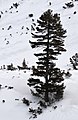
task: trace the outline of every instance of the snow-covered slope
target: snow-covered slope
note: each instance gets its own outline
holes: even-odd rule
[[[36,60],[35,56],[32,54],[34,54],[34,50],[30,47],[29,41],[31,38],[31,24],[37,20],[40,16],[40,15],[48,9],[52,9],[54,13],[59,13],[60,15],[63,26],[67,31],[67,37],[65,40],[65,47],[67,51],[60,56],[58,56],[57,66],[65,70],[69,68],[69,58],[73,55],[78,52],[78,39],[77,41],[78,35],[78,29],[77,31],[78,25],[78,1],[73,1],[74,7],[65,9],[62,7],[64,6],[66,2],[71,2],[68,0],[42,0],[0,0],[0,66],[7,65],[12,63],[15,65],[13,66],[21,65],[24,58],[25,58],[28,65],[29,66],[31,66],[35,64]],[[32,107],[36,108],[37,104],[38,99],[34,99],[30,92],[30,90],[28,86],[27,85],[27,79],[28,79],[30,75],[30,71],[17,71],[19,70],[14,71],[0,70],[0,84],[2,85],[0,91],[0,116],[1,120],[17,120],[15,119],[22,120],[27,120],[29,119],[31,115],[28,111],[29,107]],[[70,71],[72,75],[69,79],[65,78],[65,83],[66,87],[64,95],[64,99],[56,104],[57,105],[57,109],[53,110],[53,106],[43,110],[43,114],[39,115],[36,119],[37,120],[53,120],[51,119],[58,120],[56,119],[63,120],[78,120],[78,99],[77,95],[78,87],[78,71],[72,70]],[[24,97],[28,99],[32,102],[28,108],[27,106],[22,103],[22,98],[25,98]],[[18,7],[16,9],[13,3],[18,3]],[[29,14],[33,14],[33,17],[29,17]],[[9,89],[10,85],[14,89]],[[48,3],[51,2],[51,5]],[[32,116],[31,119],[33,119]]]

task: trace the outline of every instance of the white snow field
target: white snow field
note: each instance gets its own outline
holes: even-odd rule
[[[44,12],[48,9],[52,9],[54,14],[55,13],[59,13],[60,15],[63,28],[67,30],[65,41],[65,47],[67,51],[58,56],[58,60],[56,61],[57,65],[57,66],[61,68],[61,70],[65,70],[69,69],[70,65],[69,58],[73,56],[74,54],[78,52],[78,1],[73,0],[74,7],[65,9],[62,7],[66,5],[64,4],[71,1],[71,0],[0,0],[0,66],[6,65],[5,66],[5,67],[10,64],[13,63],[14,66],[17,67],[17,65],[21,65],[23,61],[24,57],[26,61],[28,66],[30,67],[36,63],[37,58],[35,58],[34,53],[37,50],[32,50],[32,49],[29,43],[29,40],[32,39],[31,32],[31,26],[33,22],[33,18],[35,23],[36,23],[36,21],[41,15]],[[30,107],[36,108],[38,106],[37,101],[38,103],[38,99],[33,97],[31,94],[29,86],[27,86],[27,79],[30,77],[31,71],[27,70],[26,71],[22,70],[9,71],[7,70],[0,70],[0,84],[2,85],[0,89],[0,120],[27,120],[31,119],[32,120],[34,119],[32,115],[28,112]],[[53,105],[47,108],[48,109],[43,109],[43,113],[42,114],[37,116],[36,120],[78,120],[78,70],[75,70],[71,69],[70,72],[73,75],[69,78],[65,78],[64,82],[66,87],[64,94],[64,99],[59,102],[58,102],[54,105],[57,105],[57,109],[53,109]],[[23,104],[22,100],[24,97],[33,102],[29,105],[31,106],[25,106],[27,105]],[[17,8],[13,5],[13,3],[17,3],[19,4]],[[33,14],[33,17],[29,17],[29,14]],[[13,87],[13,89],[9,89],[9,87]],[[51,5],[49,5],[49,2],[51,2]]]

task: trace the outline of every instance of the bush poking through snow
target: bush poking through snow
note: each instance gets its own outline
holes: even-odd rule
[[[3,103],[5,103],[5,100],[2,100]]]
[[[47,106],[45,102],[41,101],[40,100],[38,104],[42,107],[46,108]]]
[[[56,106],[52,107],[55,109],[58,107]]]
[[[72,76],[72,75],[68,70],[65,74],[65,77],[68,78]]]
[[[32,113],[33,117],[33,118],[37,118],[37,115],[40,115],[42,112],[42,108],[38,107],[37,109],[29,108],[29,112]]]
[[[17,3],[13,3],[13,5],[17,10],[17,8],[19,4]]]
[[[10,10],[14,7],[12,6],[8,9]]]
[[[71,72],[70,74],[70,69],[68,69],[65,73],[65,70],[62,71],[64,72],[62,72],[65,78],[68,78],[72,76]]]
[[[74,6],[73,2],[69,2],[64,4],[69,8],[74,7]]]
[[[10,25],[7,30],[9,30],[13,27],[11,25]]]
[[[76,14],[76,12],[75,10],[73,14]]]
[[[49,2],[49,5],[51,5],[51,2]]]
[[[29,17],[33,17],[33,14],[29,14]]]
[[[8,89],[13,89],[13,87],[9,86]]]
[[[67,7],[63,6],[64,9],[67,9],[65,8]]]
[[[28,107],[30,105],[30,101],[25,98],[22,99],[22,100],[24,104],[26,104]]]
[[[12,71],[18,69],[14,67],[12,63],[10,64],[12,65],[7,65],[7,70],[11,70]]]
[[[3,11],[1,11],[1,14],[3,14]]]
[[[69,2],[64,4],[66,5],[62,7],[65,9],[70,8],[74,7],[74,6],[73,2]]]

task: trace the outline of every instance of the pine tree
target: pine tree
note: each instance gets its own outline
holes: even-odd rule
[[[22,64],[23,69],[24,68],[26,68],[27,67],[25,59],[25,57]]]
[[[66,51],[64,48],[64,40],[63,40],[66,36],[65,37],[66,30],[63,29],[61,23],[60,19],[60,15],[56,13],[57,14],[53,14],[52,12],[53,11],[49,9],[41,15],[41,17],[37,21],[37,25],[35,29],[35,33],[31,33],[34,40],[35,41],[29,41],[29,44],[30,42],[32,48],[40,48],[42,49],[41,52],[33,54],[37,57],[38,57],[37,67],[33,69],[33,73],[32,76],[36,76],[39,78],[32,78],[34,77],[29,78],[28,83],[29,86],[33,86],[35,88],[36,92],[33,92],[32,90],[33,95],[35,95],[39,96],[47,102],[52,102],[58,100],[59,100],[64,97],[63,96],[64,88],[65,88],[64,85],[63,81],[64,81],[63,75],[58,67],[57,69],[56,67],[56,63],[55,65],[54,60],[57,60],[57,55],[61,54],[61,52]],[[40,77],[44,77],[44,81],[42,81],[41,82]]]

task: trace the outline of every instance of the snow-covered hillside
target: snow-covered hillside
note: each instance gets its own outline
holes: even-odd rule
[[[66,70],[70,67],[69,62],[69,58],[73,55],[78,52],[78,39],[77,41],[78,35],[78,1],[73,0],[74,7],[65,9],[62,7],[66,5],[64,4],[71,1],[69,0],[18,0],[0,0],[0,66],[7,65],[13,63],[13,64],[16,68],[17,66],[22,64],[24,58],[25,58],[27,65],[30,67],[35,64],[36,60],[35,56],[34,55],[34,51],[31,47],[28,40],[32,39],[31,34],[31,26],[34,21],[36,24],[36,20],[40,17],[40,15],[48,9],[52,9],[54,13],[59,13],[60,15],[63,28],[67,30],[67,36],[65,40],[65,47],[67,51],[58,56],[57,66],[61,68],[62,70]],[[27,85],[27,80],[30,76],[30,71],[28,70],[24,71],[20,71],[18,70],[14,71],[0,70],[0,84],[2,85],[0,91],[0,116],[1,120],[29,120],[29,118],[33,119],[31,115],[28,111],[30,106],[36,108],[38,99],[34,98],[30,93],[30,89]],[[58,120],[56,119],[63,120],[78,120],[78,98],[77,94],[78,88],[78,70],[75,70],[71,69],[70,71],[72,75],[70,78],[65,78],[65,82],[66,88],[64,94],[64,99],[56,104],[57,105],[57,109],[53,110],[53,106],[49,107],[48,108],[43,110],[43,114],[39,115],[36,119],[37,120],[53,120],[51,119]],[[22,101],[24,97],[31,101],[33,102],[28,106],[24,105]],[[17,3],[18,5],[17,7],[13,4]],[[33,14],[32,18],[28,15]],[[12,89],[9,88],[12,87]],[[51,6],[50,4],[51,1]]]

